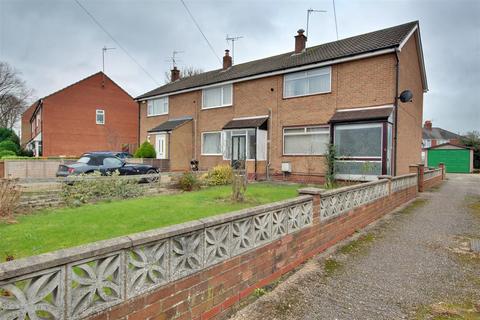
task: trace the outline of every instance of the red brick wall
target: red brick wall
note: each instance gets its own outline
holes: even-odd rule
[[[442,176],[440,175],[433,178],[426,180],[424,180],[424,190],[427,190],[433,187],[435,187],[441,184],[442,180]]]
[[[105,86],[102,86],[102,74],[98,73],[45,98],[44,99],[42,121],[43,156],[57,156],[61,155],[72,156],[78,156],[87,151],[94,151],[107,150],[120,151],[122,144],[137,144],[138,136],[138,105],[127,93],[107,77],[105,77]],[[105,125],[96,125],[96,109],[105,110]]]
[[[183,279],[167,285],[157,290],[133,299],[119,306],[113,307],[107,311],[90,318],[92,319],[126,319],[130,320],[149,319],[225,319],[231,311],[233,306],[238,306],[239,302],[249,295],[257,288],[267,285],[298,266],[306,260],[323,251],[354,233],[357,229],[362,228],[402,204],[416,197],[418,189],[414,186],[383,198],[373,203],[355,209],[343,215],[325,222],[320,222],[319,212],[320,200],[318,195],[314,196],[314,219],[312,227],[288,235],[270,244],[248,252]]]

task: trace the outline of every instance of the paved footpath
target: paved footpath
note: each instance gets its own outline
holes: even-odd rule
[[[388,215],[365,230],[361,239],[348,247],[342,247],[346,242],[306,263],[303,267],[271,291],[238,312],[231,318],[236,320],[311,319],[433,319],[432,315],[440,316],[444,310],[445,303],[468,304],[462,309],[450,308],[448,312],[473,312],[468,319],[480,319],[480,309],[477,314],[474,308],[480,308],[480,256],[473,255],[468,251],[471,238],[480,239],[480,204],[477,211],[469,209],[469,204],[480,202],[480,175],[450,175],[447,180],[439,189],[423,193],[420,198],[404,209]]]

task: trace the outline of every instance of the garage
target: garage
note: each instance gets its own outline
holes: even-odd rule
[[[446,168],[446,173],[469,173],[473,171],[473,150],[467,147],[446,143],[426,149],[426,162],[429,167],[438,167],[439,163],[444,163]]]

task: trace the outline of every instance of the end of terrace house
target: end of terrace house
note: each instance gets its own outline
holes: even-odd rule
[[[293,51],[249,62],[233,65],[229,50],[225,51],[222,68],[183,78],[176,67],[171,70],[171,82],[135,98],[140,106],[140,140],[148,140],[155,146],[157,157],[173,171],[189,170],[191,160],[197,160],[200,170],[206,170],[218,164],[230,164],[236,168],[245,169],[250,179],[285,179],[298,181],[323,182],[326,170],[325,159],[328,144],[333,143],[337,149],[336,175],[338,179],[373,180],[379,175],[401,175],[409,172],[409,164],[421,162],[423,95],[428,89],[420,34],[419,21],[408,23],[324,44],[308,47],[304,31],[300,29],[292,42]],[[407,89],[414,97],[401,102],[399,95]]]

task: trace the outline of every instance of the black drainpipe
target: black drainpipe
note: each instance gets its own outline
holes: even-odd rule
[[[141,132],[140,128],[141,124],[141,105],[142,101],[138,101],[138,117],[137,134],[137,150],[140,146],[141,142],[140,132]],[[132,151],[135,152],[136,150]]]
[[[394,148],[394,158],[393,175],[396,176],[397,170],[397,148],[398,126],[398,109],[399,105],[398,101],[399,91],[399,61],[398,52],[396,49],[395,53],[396,61],[396,85],[395,90],[394,111],[394,125],[395,129]]]

